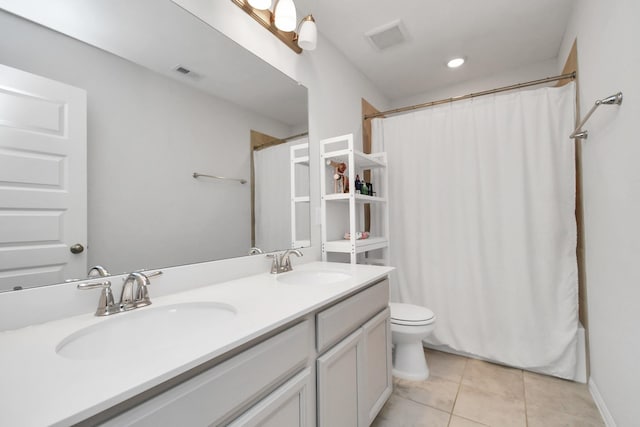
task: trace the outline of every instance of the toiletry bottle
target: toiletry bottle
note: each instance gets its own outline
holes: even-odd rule
[[[362,183],[359,178],[359,175],[356,175],[354,184],[355,186],[355,191],[357,194],[361,193]]]
[[[368,195],[368,190],[367,183],[363,181],[361,184],[361,194],[366,195]]]

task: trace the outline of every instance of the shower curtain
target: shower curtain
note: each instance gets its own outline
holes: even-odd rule
[[[436,329],[427,344],[448,346],[452,349],[509,365],[538,371],[565,378],[573,378],[575,372],[578,317],[576,243],[574,142],[568,138],[574,123],[575,87],[573,83],[558,88],[546,88],[478,98],[373,121],[374,151],[387,151],[389,167],[390,261],[397,270],[391,293],[394,300],[430,307],[437,316]]]
[[[291,193],[290,189],[291,171],[290,147],[296,145],[308,142],[308,138],[304,137],[284,143],[253,152],[254,160],[255,204],[255,246],[267,251],[279,250],[291,248]],[[308,175],[300,174],[296,185],[303,188],[308,188]]]

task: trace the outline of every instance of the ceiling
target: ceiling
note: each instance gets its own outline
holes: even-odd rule
[[[490,75],[497,72],[555,58],[558,54],[564,31],[575,1],[569,0],[398,0],[391,1],[372,0],[296,0],[302,10],[311,10],[316,20],[320,33],[336,47],[392,101],[426,92],[440,87]],[[400,18],[411,38],[405,43],[380,51],[375,49],[364,36],[366,32]],[[452,70],[446,67],[446,61],[457,56],[465,56],[468,62],[458,69]]]

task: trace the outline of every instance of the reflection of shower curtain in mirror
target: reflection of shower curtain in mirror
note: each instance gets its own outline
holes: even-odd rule
[[[291,192],[290,146],[306,142],[306,138],[304,138],[273,146],[254,152],[255,188],[255,246],[267,251],[289,248],[291,247]],[[302,177],[307,183],[309,178]]]
[[[441,345],[509,365],[536,370],[566,378],[573,378],[576,364],[577,286],[574,141],[568,138],[574,123],[575,87],[573,83],[560,88],[545,88],[477,98],[374,121],[374,151],[386,151],[388,156],[390,197],[390,264],[398,268],[391,294],[395,300],[427,306],[435,312],[438,321],[430,345]]]

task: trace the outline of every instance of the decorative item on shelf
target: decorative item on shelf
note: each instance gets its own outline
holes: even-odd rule
[[[373,186],[371,182],[369,182],[368,184],[367,182],[368,191],[368,195],[371,196],[375,196],[376,192],[373,190]]]
[[[311,51],[315,49],[317,44],[317,28],[315,20],[311,14],[307,15],[298,23],[295,4],[293,0],[230,0],[273,34],[290,48],[299,54],[304,50]]]
[[[358,194],[361,194],[362,184],[362,183],[359,178],[359,175],[356,175],[356,176],[354,184],[355,188],[355,192]]]
[[[356,239],[357,240],[367,239],[370,235],[369,232],[363,231],[361,232],[357,232],[355,233]],[[344,239],[346,240],[350,240],[351,236],[349,232],[346,232],[344,235]]]
[[[333,176],[334,182],[334,193],[349,193],[349,185],[348,176],[345,174],[347,167],[346,163],[340,162],[335,162],[328,159],[327,164],[333,167],[335,171]]]
[[[366,195],[370,194],[369,193],[368,186],[366,182],[362,181],[361,186],[361,194]]]

